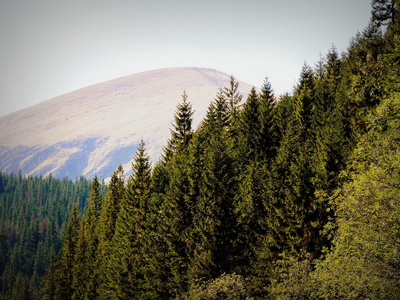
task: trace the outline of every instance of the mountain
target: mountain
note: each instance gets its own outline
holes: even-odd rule
[[[190,67],[192,68],[168,68],[139,73],[119,78],[83,88],[2,117],[0,119],[0,170],[9,173],[21,170],[23,174],[47,176],[51,173],[55,177],[67,176],[72,179],[81,175],[90,178],[97,174],[99,178],[108,178],[119,164],[123,164],[126,171],[131,169],[130,163],[138,146],[140,139],[144,139],[148,152],[154,162],[159,158],[162,147],[170,136],[170,129],[177,103],[181,102],[183,93],[185,90],[195,112],[193,119],[194,127],[198,124],[204,116],[208,106],[220,88],[229,85],[229,75],[216,70]],[[251,89],[250,85],[239,81],[239,88],[245,98]]]

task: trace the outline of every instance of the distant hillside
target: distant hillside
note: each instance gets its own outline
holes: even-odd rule
[[[169,129],[176,106],[182,100],[181,95],[185,90],[195,111],[194,118],[195,127],[204,116],[206,109],[220,88],[229,85],[229,75],[212,69],[196,68],[170,68],[145,72],[119,78],[77,90],[0,118],[0,170],[7,172],[17,172],[20,168],[23,174],[37,175],[62,177],[67,176],[72,179],[81,175],[91,178],[96,174],[101,178],[108,178],[119,164],[123,164],[126,170],[130,170],[130,164],[141,138],[145,139],[146,146],[153,161],[159,158],[161,148],[170,135]],[[240,91],[246,96],[252,87],[248,84],[240,82]]]

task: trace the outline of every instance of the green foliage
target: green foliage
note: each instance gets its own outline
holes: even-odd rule
[[[238,111],[239,106],[242,99],[242,95],[240,94],[238,89],[239,87],[239,83],[233,75],[231,75],[230,78],[229,86],[224,88],[223,92],[228,102],[228,106],[232,116],[232,121],[235,123]]]
[[[28,176],[23,177],[21,173],[8,175],[0,172],[0,231],[5,236],[0,241],[0,294],[9,297],[14,291],[23,291],[23,286],[28,287],[32,299],[38,299],[39,295],[40,281],[51,261],[51,257],[58,254],[62,243],[62,238],[66,231],[67,224],[72,207],[76,203],[81,213],[87,206],[90,188],[90,181],[82,177],[78,178],[73,182],[67,178],[57,179],[51,176],[45,178]],[[16,295],[13,299],[23,299]],[[18,275],[18,281],[15,280]]]
[[[263,84],[259,98],[259,109],[260,111],[259,120],[261,128],[260,129],[260,143],[259,147],[261,159],[269,162],[275,157],[278,139],[277,134],[277,129],[275,112],[276,104],[274,93],[270,83],[267,77],[266,77]]]
[[[398,197],[400,179],[398,175],[400,170],[399,158],[400,138],[399,132],[400,116],[400,98],[398,94],[394,98],[384,101],[370,118],[369,130],[361,139],[353,155],[352,164],[349,170],[349,182],[344,185],[340,197],[336,198],[337,212],[337,224],[338,228],[333,250],[315,271],[314,279],[319,286],[318,292],[325,296],[333,294],[351,299],[367,298],[376,299],[394,299],[400,292],[399,262],[400,258],[397,250],[400,244],[398,233],[400,221]]]
[[[253,299],[247,296],[248,294],[245,287],[245,281],[242,276],[235,274],[224,274],[215,279],[205,282],[198,284],[196,284],[192,287],[190,289],[185,299],[192,300],[223,300],[221,299],[230,300],[248,300]]]
[[[171,132],[171,137],[168,141],[166,147],[164,147],[163,159],[164,163],[168,162],[171,158],[173,154],[177,151],[182,148],[186,148],[191,138],[193,133],[192,126],[192,116],[194,112],[192,109],[192,105],[187,100],[188,96],[184,90],[182,97],[182,103],[177,105],[177,109],[174,116],[175,124],[172,124],[174,129],[170,130]]]
[[[95,176],[92,182],[88,208],[81,223],[78,242],[77,245],[75,270],[74,283],[73,283],[75,291],[73,298],[76,299],[92,299],[96,297],[96,292],[99,281],[96,270],[97,268],[97,251],[99,244],[99,232],[97,228],[99,222],[101,209],[103,198],[100,193],[99,182],[97,176]]]
[[[80,220],[76,206],[73,207],[68,223],[62,247],[60,251],[58,262],[58,266],[57,270],[58,274],[56,280],[56,298],[67,299],[71,299],[75,291],[75,287],[74,283],[76,276],[77,257],[80,222]]]
[[[240,125],[239,127],[239,135],[238,140],[241,144],[237,146],[239,148],[239,152],[242,152],[238,159],[243,163],[250,161],[257,160],[261,160],[261,147],[262,145],[261,140],[262,128],[261,117],[260,100],[255,88],[253,87],[241,112],[239,120]]]
[[[122,199],[115,225],[115,233],[111,242],[110,252],[111,256],[106,263],[108,273],[107,276],[107,288],[112,288],[108,296],[116,299],[126,299],[131,298],[140,293],[140,283],[143,278],[143,273],[141,265],[143,257],[142,255],[146,242],[146,226],[149,215],[150,187],[151,179],[150,174],[151,170],[151,166],[148,155],[146,154],[145,143],[141,141],[140,146],[134,157],[134,161],[132,165],[133,173],[129,178],[125,188],[125,193]]]

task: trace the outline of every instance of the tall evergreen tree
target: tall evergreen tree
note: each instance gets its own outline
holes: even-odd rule
[[[334,45],[329,51],[325,58],[323,68],[323,77],[316,79],[316,99],[322,108],[322,115],[325,121],[320,124],[319,134],[324,134],[327,154],[326,168],[327,184],[327,191],[330,192],[337,187],[339,174],[345,165],[345,159],[348,155],[349,145],[351,142],[351,137],[350,133],[346,128],[346,108],[343,97],[340,96],[339,89],[342,79],[342,62]]]
[[[217,94],[213,102],[211,102],[206,113],[206,116],[203,122],[204,131],[205,130],[211,131],[212,134],[215,130],[219,131],[223,128],[227,128],[231,121],[231,112],[229,108],[229,104],[227,99],[224,93],[221,89]]]
[[[101,214],[99,218],[99,225],[97,226],[99,242],[97,250],[97,268],[94,275],[98,278],[99,284],[97,291],[101,299],[103,299],[103,295],[108,295],[109,283],[108,275],[109,273],[109,267],[112,266],[111,243],[115,233],[115,224],[120,210],[122,198],[123,198],[125,193],[124,180],[125,182],[124,171],[120,164],[111,177],[108,187],[108,191],[103,204]]]
[[[170,182],[162,208],[163,213],[161,219],[161,233],[165,238],[169,248],[170,264],[166,267],[171,270],[171,276],[170,280],[171,284],[172,294],[179,295],[187,289],[187,269],[189,257],[187,251],[187,244],[190,233],[192,220],[190,189],[190,184],[188,174],[187,156],[183,153],[177,153],[171,161],[169,165],[170,178]]]
[[[260,97],[259,95],[260,109],[261,136],[260,145],[261,157],[265,160],[270,162],[274,158],[276,154],[276,150],[278,141],[277,130],[275,123],[274,109],[276,104],[274,95],[273,90],[269,81],[266,76],[261,89]]]
[[[209,136],[205,150],[204,164],[201,179],[199,192],[200,194],[196,203],[196,214],[194,218],[195,244],[189,272],[192,279],[199,278],[207,279],[216,277],[225,272],[229,273],[233,271],[237,254],[237,246],[235,243],[237,236],[237,226],[234,206],[235,180],[232,157],[227,142],[226,134],[221,127],[219,133],[214,129],[214,135]],[[217,122],[214,126],[218,126]]]
[[[260,103],[258,95],[256,89],[253,87],[251,90],[249,95],[240,114],[238,130],[239,134],[238,140],[240,144],[236,146],[239,150],[239,152],[243,152],[239,156],[238,160],[244,163],[255,160],[260,161],[261,151],[261,120]]]
[[[57,277],[56,270],[57,270],[56,263],[56,259],[53,255],[50,260],[50,264],[48,267],[46,271],[46,273],[43,279],[43,287],[41,292],[42,298],[44,300],[55,300],[56,298],[56,279],[57,281],[56,275]]]
[[[229,86],[224,88],[224,93],[226,97],[227,101],[228,99],[229,108],[234,116],[236,115],[237,111],[237,109],[240,105],[241,99],[242,101],[242,96],[239,92],[238,87],[239,89],[239,83],[233,75],[231,75],[230,78]]]
[[[108,279],[110,281],[107,292],[102,297],[112,297],[115,299],[125,299],[137,297],[142,294],[143,274],[143,250],[146,240],[146,222],[149,212],[150,190],[151,176],[150,178],[151,167],[143,139],[134,157],[134,161],[132,165],[133,171],[127,182],[125,194],[122,200],[121,207],[116,221],[115,230],[115,234],[112,241],[112,259],[108,262],[110,271]]]
[[[73,295],[75,291],[74,286],[74,282],[76,267],[77,248],[79,236],[80,222],[80,218],[78,214],[78,210],[76,205],[74,205],[70,216],[65,235],[63,244],[58,261],[57,276],[56,283],[56,299],[72,299]]]
[[[168,162],[171,158],[173,154],[181,148],[187,146],[191,138],[193,133],[192,126],[192,116],[194,112],[192,109],[191,103],[187,101],[188,96],[184,90],[182,97],[182,103],[177,105],[177,109],[174,116],[175,124],[172,124],[174,129],[171,129],[171,138],[168,140],[167,145],[164,149],[163,158],[164,162]]]
[[[115,225],[118,213],[119,213],[121,200],[125,192],[124,183],[125,179],[124,172],[122,165],[119,165],[111,177],[108,187],[108,192],[103,203],[100,218],[100,225],[102,225],[98,227],[99,234],[98,235],[101,243],[106,243],[110,242],[114,234],[115,230]]]
[[[240,176],[239,181],[239,190],[237,194],[236,208],[238,223],[238,238],[237,243],[240,248],[240,254],[238,264],[238,271],[249,280],[251,287],[255,294],[265,286],[265,283],[258,283],[262,280],[257,277],[266,278],[268,273],[266,266],[258,261],[259,252],[264,249],[263,240],[267,237],[267,232],[264,220],[269,217],[264,205],[266,201],[266,190],[268,175],[268,165],[257,161],[252,161],[246,167]]]
[[[230,78],[229,86],[224,88],[224,93],[227,100],[231,118],[231,127],[230,129],[232,133],[232,135],[235,135],[235,129],[239,112],[240,106],[241,106],[242,96],[239,91],[239,83],[233,75],[231,75]]]
[[[88,208],[82,220],[77,247],[76,261],[74,283],[75,292],[73,296],[74,299],[92,299],[97,297],[97,288],[99,284],[99,279],[97,276],[97,253],[99,242],[98,230],[97,228],[99,221],[102,203],[103,202],[99,187],[100,185],[97,177],[95,174],[91,187]]]

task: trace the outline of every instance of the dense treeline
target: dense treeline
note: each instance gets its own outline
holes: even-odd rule
[[[50,260],[42,285],[42,299],[345,299],[395,299],[400,291],[400,256],[399,252],[400,204],[399,200],[400,148],[400,4],[398,0],[373,0],[370,26],[352,40],[347,52],[339,54],[333,46],[315,67],[303,65],[299,80],[292,93],[276,97],[267,77],[259,92],[254,88],[246,99],[242,99],[236,79],[232,75],[230,85],[220,90],[210,104],[205,118],[195,131],[191,125],[193,109],[185,92],[176,111],[170,139],[165,146],[162,159],[152,166],[143,140],[134,158],[132,174],[126,179],[121,165],[113,174],[104,195],[96,177],[92,182],[88,205],[83,216],[76,205],[72,207],[62,246],[57,256]]]
[[[0,276],[0,299],[39,299],[40,280],[43,276],[52,256],[56,255],[61,247],[62,240],[72,207],[75,203],[81,212],[85,210],[90,191],[91,182],[83,177],[78,178],[75,182],[67,179],[57,179],[51,176],[46,178],[36,177],[23,177],[21,173],[8,175],[0,172]]]

